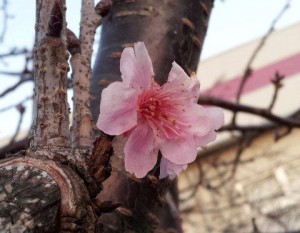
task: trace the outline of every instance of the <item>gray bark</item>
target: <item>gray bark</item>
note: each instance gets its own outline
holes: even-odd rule
[[[69,123],[69,113],[67,101],[67,87],[68,57],[65,30],[65,0],[37,0],[37,12],[36,35],[34,52],[35,80],[34,107],[34,117],[30,149],[14,156],[1,161],[0,165],[1,183],[0,195],[2,232],[81,232],[90,233],[95,231],[96,219],[92,199],[94,190],[98,188],[97,184],[90,173],[85,160],[88,151],[71,150]]]
[[[65,25],[64,9],[65,1],[53,1],[39,0],[37,4],[36,38],[34,50],[34,65],[35,69],[34,78],[35,82],[34,97],[33,123],[32,132],[31,149],[62,147],[70,147],[69,114],[69,109],[67,101],[67,73],[69,69],[67,60],[69,56],[66,49],[66,41],[62,38],[65,37],[64,23]]]

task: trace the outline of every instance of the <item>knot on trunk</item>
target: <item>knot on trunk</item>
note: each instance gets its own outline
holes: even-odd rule
[[[2,223],[0,227],[0,232],[7,232],[13,229],[18,232],[94,232],[95,224],[96,220],[88,190],[83,181],[73,169],[57,161],[50,160],[42,156],[38,157],[27,152],[24,152],[16,157],[13,157],[3,160],[0,165],[0,216]]]

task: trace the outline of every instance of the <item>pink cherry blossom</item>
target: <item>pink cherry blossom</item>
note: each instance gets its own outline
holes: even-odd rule
[[[197,78],[190,78],[179,65],[174,62],[168,77],[168,81],[164,85],[160,86],[153,80],[154,75],[152,63],[144,43],[139,42],[134,44],[134,48],[125,48],[122,54],[120,64],[120,68],[122,76],[122,82],[115,82],[111,84],[102,92],[100,108],[100,113],[97,124],[98,128],[104,132],[111,135],[119,135],[124,134],[129,137],[124,147],[125,159],[125,169],[139,178],[144,177],[156,164],[159,150],[161,151],[162,157],[160,167],[160,178],[168,177],[173,178],[186,168],[188,164],[194,161],[197,155],[197,148],[205,146],[216,138],[216,130],[222,126],[224,120],[223,111],[218,108],[206,108],[197,104],[200,90],[200,84]]]

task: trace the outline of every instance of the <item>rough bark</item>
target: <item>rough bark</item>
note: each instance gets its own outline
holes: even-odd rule
[[[2,162],[0,170],[0,217],[1,219],[0,232],[29,232],[34,229],[38,232],[58,232],[57,219],[59,216],[59,209],[60,195],[59,188],[53,179],[45,172],[41,170],[27,166],[17,166],[9,163],[5,167]]]
[[[131,1],[121,0],[114,0],[111,11],[102,22],[102,32],[100,45],[94,69],[91,88],[92,98],[91,105],[93,118],[96,122],[99,112],[100,92],[111,82],[120,80],[119,61],[121,53],[124,47],[131,46],[138,41],[144,41],[152,59],[157,81],[161,84],[165,82],[174,60],[184,68],[188,74],[196,70],[207,27],[209,17],[213,4],[213,0],[180,0],[176,1],[170,0],[135,0]],[[166,181],[157,182],[157,170],[152,171],[151,175],[141,180],[137,180],[125,175],[123,161],[122,143],[117,136],[114,143],[114,154],[112,162],[113,170],[112,177],[104,183],[104,192],[99,196],[104,200],[111,200],[123,203],[124,209],[119,209],[118,213],[102,216],[100,220],[106,232],[153,232],[159,221],[164,222],[164,229],[171,227],[175,228],[179,231],[177,217],[165,221],[157,214],[161,208],[168,185]],[[166,212],[171,215],[170,207]]]
[[[70,147],[69,134],[69,109],[67,101],[67,73],[69,69],[67,61],[69,56],[66,49],[66,45],[62,34],[65,34],[65,30],[62,30],[65,22],[63,11],[65,1],[46,1],[41,0],[37,2],[36,41],[34,51],[34,65],[35,69],[34,78],[35,79],[33,120],[32,133],[31,148],[34,149],[49,147]]]
[[[90,97],[89,93],[91,74],[91,60],[93,49],[94,36],[97,28],[101,22],[101,17],[96,14],[94,7],[94,0],[82,0],[81,19],[81,25],[79,42],[74,46],[72,48],[68,49],[72,55],[71,62],[73,73],[74,109],[73,115],[72,144],[72,148],[91,148],[93,141],[93,127],[90,106]]]
[[[83,182],[74,170],[67,165],[46,158],[42,155],[38,153],[33,154],[24,151],[21,155],[3,160],[0,165],[1,182],[2,188],[0,191],[1,201],[1,217],[3,232],[10,232],[11,229],[16,229],[16,232],[94,232],[95,223],[95,219],[88,193]]]
[[[88,11],[83,12],[82,25],[86,24],[81,33],[79,50],[73,53],[72,63],[74,67],[76,114],[74,119],[73,146],[71,146],[68,117],[68,106],[66,100],[66,76],[68,69],[66,48],[73,44],[66,44],[65,21],[65,0],[37,0],[37,16],[35,50],[35,75],[34,120],[30,150],[26,151],[3,160],[0,164],[1,185],[0,189],[1,221],[1,230],[5,232],[12,229],[21,232],[154,232],[161,221],[164,230],[171,227],[181,232],[179,219],[175,206],[176,199],[168,194],[166,199],[169,206],[166,210],[173,218],[164,221],[160,219],[159,213],[165,201],[164,197],[170,186],[174,191],[174,184],[167,179],[158,181],[158,166],[144,179],[137,179],[124,171],[123,158],[124,139],[116,137],[111,145],[113,138],[103,135],[95,144],[94,150],[90,154],[91,136],[92,128],[88,108],[88,97],[86,93],[89,84],[91,44],[97,22],[92,20],[93,1],[81,1]],[[94,119],[98,117],[100,92],[110,82],[120,79],[119,64],[120,53],[123,48],[137,41],[145,41],[152,58],[158,82],[163,83],[166,79],[173,60],[180,64],[189,74],[196,69],[210,11],[212,4],[211,0],[196,1],[148,0],[125,1],[114,0],[111,13],[106,17],[92,88],[93,97],[91,104]],[[94,199],[102,187],[102,182],[106,180],[110,174],[113,169],[113,176],[104,186],[104,192]],[[109,162],[114,151],[112,169]],[[101,216],[96,227],[97,214]]]
[[[118,0],[114,0],[112,9],[110,14],[103,19],[101,40],[94,68],[91,90],[92,96],[92,114],[95,121],[99,113],[99,104],[101,91],[111,82],[120,80],[119,61],[120,55],[124,47],[131,46],[134,42],[143,41],[146,45],[153,63],[156,80],[161,84],[165,82],[174,60],[180,65],[189,73],[197,69],[199,58],[207,28],[209,17],[213,4],[213,0],[180,0],[176,1],[172,0],[136,0],[132,1]]]
[[[5,178],[1,180],[2,187],[0,191],[1,201],[1,219],[3,232],[9,232],[13,229],[17,232],[78,232],[91,233],[95,231],[96,217],[94,210],[97,206],[91,199],[99,190],[101,183],[97,185],[93,176],[89,171],[85,158],[89,156],[88,151],[72,150],[70,142],[69,115],[67,100],[67,87],[68,57],[65,30],[65,0],[37,0],[37,18],[34,62],[35,70],[34,118],[30,150],[1,161],[0,166],[0,174]]]

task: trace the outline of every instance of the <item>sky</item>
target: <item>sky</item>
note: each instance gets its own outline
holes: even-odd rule
[[[212,12],[206,37],[201,57],[202,60],[213,56],[241,45],[250,41],[261,37],[268,31],[271,24],[274,19],[279,13],[288,0],[215,0],[215,4]],[[8,22],[8,30],[2,43],[0,43],[0,54],[7,52],[16,47],[32,49],[34,38],[35,14],[35,1],[9,0],[8,11],[12,17]],[[0,140],[14,133],[18,121],[19,115],[16,109],[0,113]],[[275,29],[281,29],[300,22],[300,13],[299,15],[300,4],[300,0],[291,0],[289,9],[285,13],[276,25]],[[3,98],[0,98],[0,110],[5,107],[19,102],[32,94],[33,87],[32,83],[27,83],[12,93]],[[79,33],[80,0],[67,0],[67,17],[68,27],[77,34]],[[11,59],[0,60],[0,71],[21,71],[24,67],[24,57],[15,57]],[[26,110],[21,129],[22,131],[26,130],[30,127],[32,115],[32,110],[31,101],[25,103]],[[18,81],[18,77],[6,76],[0,74],[0,93],[4,90]],[[0,12],[0,34],[3,27],[2,12]],[[99,42],[99,29],[96,39]],[[0,7],[3,2],[0,0]]]

